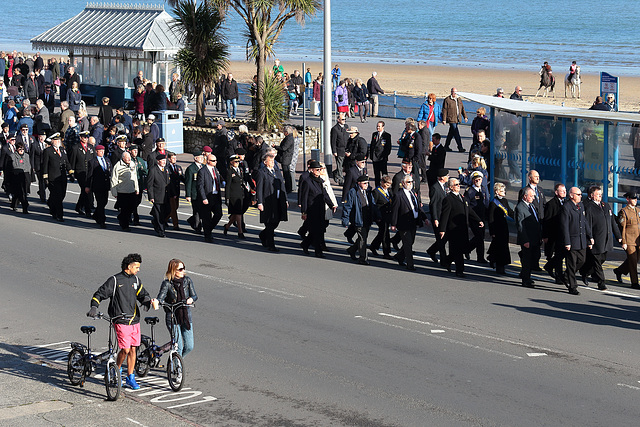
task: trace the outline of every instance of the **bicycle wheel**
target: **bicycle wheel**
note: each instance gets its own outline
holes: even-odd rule
[[[135,365],[135,370],[136,374],[140,377],[146,376],[150,369],[151,357],[151,351],[148,347],[146,341],[141,341],[140,345],[137,350],[137,353]]]
[[[121,391],[122,384],[121,373],[117,365],[114,361],[107,362],[107,363],[107,364],[104,378],[107,396],[107,400],[114,401],[118,399]]]
[[[72,385],[78,385],[82,383],[84,379],[84,353],[80,350],[74,347],[69,353],[68,358],[67,371],[69,379]]]
[[[184,366],[182,357],[176,352],[172,352],[169,356],[167,363],[167,375],[169,384],[172,390],[177,392],[181,390],[183,386],[185,377]]]

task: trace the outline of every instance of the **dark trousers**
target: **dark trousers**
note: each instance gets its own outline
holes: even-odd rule
[[[454,137],[459,151],[463,148],[461,143],[461,139],[458,127],[458,123],[449,123],[449,130],[446,138],[445,149],[449,149],[452,138],[453,139]]]
[[[374,239],[372,240],[370,245],[372,249],[376,250],[381,247],[384,255],[389,255],[391,250],[390,245],[390,239],[389,224],[386,222],[381,220],[376,222],[378,228],[378,232]]]
[[[440,255],[440,264],[443,265],[446,263],[447,256],[446,251],[446,247],[447,235],[445,234],[444,238],[440,238],[440,231],[438,228],[434,228],[435,241],[427,250],[428,255],[434,255],[438,252]]]
[[[270,222],[264,224],[265,228],[258,234],[264,246],[268,248],[275,248],[275,230],[279,224],[279,222]]]
[[[566,268],[565,275],[565,284],[571,289],[577,289],[577,285],[576,274],[585,262],[586,254],[586,249],[572,250],[567,251],[565,259]]]
[[[29,205],[27,197],[31,182],[30,181],[30,174],[23,171],[14,174],[12,178],[12,190],[13,198],[10,206],[14,209],[19,201],[24,211],[27,211]]]
[[[355,242],[348,249],[349,253],[354,253],[358,252],[360,261],[367,261],[367,242],[370,226],[366,226],[360,227],[354,226],[356,238]]]
[[[451,263],[455,263],[456,269],[456,273],[464,273],[464,254],[468,252],[469,243],[466,231],[463,235],[457,236],[448,236],[445,234],[446,237],[451,237],[448,239],[449,245],[449,254],[445,263],[445,264],[448,269]]]
[[[306,227],[303,233],[309,232],[303,239],[301,245],[306,251],[312,244],[314,248],[315,254],[322,254],[322,250],[324,246],[324,235],[326,228],[324,224],[324,218],[316,218],[311,220],[307,217],[301,228]]]
[[[629,274],[632,285],[638,284],[638,273],[637,269],[638,259],[638,255],[640,247],[631,245],[629,245],[626,250],[627,256],[626,260],[618,267],[614,271],[615,273],[624,275]]]
[[[107,191],[97,191],[93,193],[95,197],[96,201],[96,208],[93,217],[97,224],[101,225],[105,224],[106,218],[105,212],[105,208],[108,202],[108,198],[109,192]]]
[[[564,247],[559,245],[558,242],[551,239],[550,238],[545,246],[545,253],[547,257],[547,262],[545,266],[545,269],[553,271],[557,278],[563,278],[563,261],[566,254],[566,251]]]
[[[387,159],[383,161],[373,162],[374,177],[375,181],[375,186],[377,187],[380,185],[381,181],[381,177],[388,174],[388,164]]]
[[[176,228],[179,226],[179,222],[178,217],[177,210],[179,206],[179,197],[175,196],[177,197],[171,197],[169,200],[170,206],[169,217],[171,218],[173,227]]]
[[[75,208],[76,211],[80,210],[84,211],[86,215],[91,215],[91,200],[90,195],[85,192],[87,181],[86,172],[80,172],[75,174],[80,189],[80,193]]]
[[[207,197],[208,204],[202,204],[202,217],[203,223],[204,237],[207,238],[211,237],[212,231],[215,228],[222,217],[222,203],[220,193],[216,194],[209,194]]]
[[[397,236],[398,234],[402,242],[402,246],[396,256],[399,261],[405,261],[408,268],[414,268],[413,251],[413,245],[415,238],[417,228],[413,227],[405,230],[398,230]]]
[[[540,258],[540,246],[530,243],[529,248],[527,248],[521,245],[521,250],[519,254],[520,256],[522,269],[521,270],[521,279],[523,284],[531,283],[531,274],[532,268],[535,260]]]
[[[192,198],[191,203],[192,212],[192,216],[187,219],[187,221],[194,230],[199,231],[202,227],[202,222],[200,212],[202,209],[202,205],[201,201]]]
[[[151,210],[152,222],[154,229],[157,233],[164,233],[165,227],[165,222],[169,212],[170,207],[169,203],[169,199],[167,196],[164,203],[160,203],[154,202]]]
[[[66,177],[49,182],[49,189],[50,195],[47,203],[50,209],[51,215],[55,218],[63,218],[63,204],[64,198],[66,194],[66,190],[67,184]]]
[[[601,285],[605,283],[605,278],[602,266],[603,263],[606,259],[607,253],[594,254],[590,249],[587,249],[586,258],[585,262],[579,271],[582,276],[588,277],[590,276],[595,279],[597,285]]]
[[[484,259],[484,255],[485,251],[484,245],[485,229],[484,227],[480,227],[478,222],[470,220],[470,227],[473,233],[473,237],[469,244],[469,251],[477,250],[476,251],[478,261]]]
[[[131,217],[136,205],[137,197],[138,195],[135,192],[131,193],[117,193],[117,199],[119,202],[120,207],[120,211],[117,217],[120,225],[125,230],[129,228]]]
[[[336,161],[335,168],[332,173],[333,173],[333,177],[335,182],[339,185],[342,185],[344,182],[343,168],[344,164],[345,156],[341,156],[337,155],[334,157]]]
[[[36,171],[36,174],[38,182],[38,193],[39,197],[42,202],[46,201],[46,184],[45,186],[42,170],[38,170],[40,171]]]
[[[295,171],[290,165],[282,165],[282,172],[285,183],[285,190],[288,194],[296,190],[295,185]]]
[[[143,193],[141,189],[138,195],[137,194],[136,200],[133,211],[133,220],[134,224],[138,224],[139,223],[139,219],[138,208],[142,201]],[[140,185],[140,189],[144,188]]]

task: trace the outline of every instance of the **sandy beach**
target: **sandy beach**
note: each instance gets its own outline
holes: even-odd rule
[[[463,67],[431,66],[399,64],[339,63],[343,77],[360,78],[366,82],[374,69],[378,74],[378,81],[385,92],[420,96],[424,96],[425,92],[434,92],[439,100],[449,94],[451,87],[455,86],[459,91],[490,95],[495,94],[497,87],[503,87],[506,98],[512,93],[516,85],[523,87],[523,96],[530,101],[558,105],[564,102],[567,107],[589,108],[599,93],[599,74],[582,73],[581,99],[565,98],[563,81],[569,65],[565,67],[555,66],[554,71],[556,78],[556,97],[534,97],[539,85],[540,78],[537,70],[524,71]],[[640,77],[625,77],[620,78],[620,90],[621,96],[619,110],[637,112],[640,106]],[[244,61],[236,61],[231,63],[230,69],[237,81],[250,82],[255,72],[255,64]],[[304,74],[301,63],[286,62],[282,61],[286,72],[293,72],[296,68]],[[314,78],[323,70],[320,62],[306,63]],[[274,64],[270,60],[269,67]]]

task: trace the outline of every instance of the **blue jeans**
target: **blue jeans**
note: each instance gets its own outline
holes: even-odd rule
[[[236,118],[237,99],[226,100],[227,117],[230,118]],[[231,106],[233,106],[233,113],[231,113]]]
[[[173,325],[175,339],[178,345],[178,351],[181,356],[186,356],[189,352],[193,350],[194,344],[193,329],[193,325],[191,322],[189,331],[180,325]]]

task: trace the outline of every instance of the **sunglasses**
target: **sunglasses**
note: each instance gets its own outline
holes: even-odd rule
[[[184,271],[185,271],[185,267],[180,267],[182,268],[178,268],[177,271],[181,271],[179,272]]]
[[[217,160],[208,160],[209,163],[213,163],[217,162]]]

